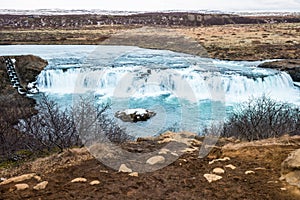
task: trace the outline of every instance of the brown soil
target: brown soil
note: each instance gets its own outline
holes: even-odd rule
[[[244,143],[221,139],[217,147],[206,157],[202,159],[198,158],[198,151],[191,153],[187,153],[183,155],[173,163],[162,169],[153,172],[143,173],[136,177],[130,176],[126,173],[117,172],[107,167],[89,155],[85,149],[80,149],[68,150],[61,154],[54,155],[49,158],[40,159],[32,163],[25,164],[18,168],[9,170],[0,171],[0,176],[4,177],[34,172],[40,175],[43,180],[50,181],[45,190],[36,191],[31,188],[39,182],[33,179],[22,182],[28,183],[30,188],[24,191],[13,191],[14,184],[0,186],[0,199],[257,199],[286,199],[288,200],[299,199],[299,190],[286,185],[284,182],[279,181],[281,167],[281,163],[288,155],[292,151],[300,147],[300,140],[298,136],[294,138],[283,138],[279,140],[267,140],[251,143]],[[206,173],[211,173],[215,167],[220,167],[225,169],[225,174],[221,175],[223,178],[218,181],[210,183],[202,176]],[[224,162],[219,161],[210,165],[207,163],[217,157],[222,157],[227,156],[232,159]],[[71,183],[71,180],[78,177],[83,177],[88,180],[84,183]],[[149,141],[138,142],[134,145],[130,144],[131,148],[135,146],[140,148],[142,143],[146,147]],[[231,164],[237,167],[235,170],[224,168],[227,164]],[[99,180],[101,184],[92,186],[88,184],[94,180]],[[254,174],[245,174],[246,170],[251,170],[255,172]]]

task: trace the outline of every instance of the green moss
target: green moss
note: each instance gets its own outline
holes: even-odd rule
[[[17,156],[25,157],[29,157],[33,155],[34,154],[30,151],[28,150],[20,150],[15,153]]]

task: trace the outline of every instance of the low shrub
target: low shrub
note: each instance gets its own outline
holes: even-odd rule
[[[278,102],[264,95],[259,98],[253,98],[246,102],[238,106],[234,111],[232,115],[224,125],[223,124],[222,130],[220,135],[224,137],[235,137],[241,139],[250,141],[274,137],[279,137],[285,134],[295,135],[296,134],[300,134],[300,112],[299,107],[294,106],[287,103]]]

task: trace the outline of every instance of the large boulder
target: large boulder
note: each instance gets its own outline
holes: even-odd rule
[[[119,118],[120,119],[125,122],[135,122],[133,123],[140,121],[146,121],[152,117],[156,115],[156,113],[152,111],[150,111],[146,109],[142,109],[138,108],[140,109],[127,109],[123,111],[119,111],[115,113],[115,117]]]
[[[283,60],[270,62],[266,62],[259,65],[259,67],[265,68],[269,68],[278,70],[287,72],[292,78],[294,82],[300,82],[300,59],[296,59],[292,60]]]
[[[290,154],[287,159],[285,159],[281,165],[281,180],[285,180],[287,182],[291,185],[298,186],[296,187],[300,188],[300,149],[298,149]]]

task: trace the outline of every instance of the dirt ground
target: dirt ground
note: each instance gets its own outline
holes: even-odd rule
[[[279,180],[281,167],[281,162],[286,159],[289,153],[300,147],[300,137],[293,138],[284,138],[277,140],[272,139],[249,143],[221,139],[211,153],[204,158],[198,158],[198,151],[183,154],[182,156],[173,163],[157,171],[145,173],[140,173],[137,177],[128,175],[128,173],[118,172],[107,167],[95,159],[87,152],[85,148],[65,151],[64,153],[58,154],[29,163],[25,164],[18,168],[0,171],[0,177],[6,177],[20,175],[28,173],[35,173],[43,179],[38,181],[49,181],[46,189],[37,191],[32,188],[39,182],[34,179],[27,180],[22,182],[29,184],[29,189],[22,191],[18,191],[14,189],[15,182],[5,185],[0,185],[0,199],[210,199],[266,199],[295,200],[300,198],[300,191]],[[223,179],[210,183],[204,178],[204,174],[212,172],[217,167],[223,168],[226,172],[220,175]],[[132,150],[148,146],[150,141],[146,140],[129,145]],[[223,158],[228,156],[231,160],[214,162],[212,165],[208,163],[216,158]],[[70,181],[79,177],[87,178],[87,182],[73,183]],[[100,184],[91,186],[89,183],[94,180],[98,180]],[[229,164],[235,165],[236,169],[225,168]],[[254,171],[248,175],[244,173],[249,170]]]
[[[280,24],[232,25],[216,26],[193,28],[178,29],[178,31],[193,38],[207,49],[211,57],[230,60],[251,60],[291,58],[292,59],[299,59],[300,51],[300,23],[279,23]]]

